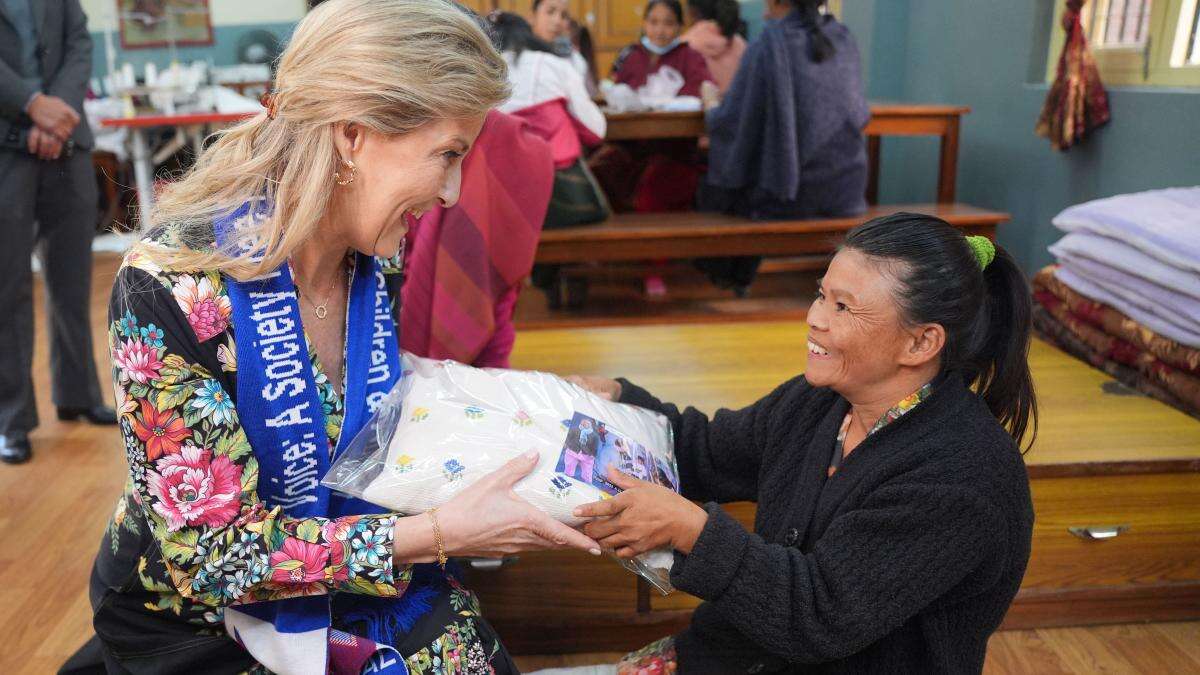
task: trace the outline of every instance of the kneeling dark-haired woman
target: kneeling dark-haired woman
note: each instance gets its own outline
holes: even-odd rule
[[[667,544],[677,551],[671,577],[675,587],[704,599],[686,630],[627,657],[618,670],[635,673],[655,664],[684,673],[793,672],[817,673],[874,672],[957,673],[981,671],[989,636],[997,629],[1019,587],[1029,556],[1033,515],[1027,477],[1017,441],[1036,426],[1036,406],[1027,360],[1031,301],[1027,283],[1010,255],[982,237],[965,237],[946,222],[924,215],[896,214],[853,229],[829,266],[809,315],[808,370],[746,409],[718,411],[711,420],[693,408],[682,411],[626,381],[580,378],[592,390],[667,414],[675,430],[683,496],[621,474],[611,478],[626,490],[613,499],[580,507],[581,515],[596,516],[584,532],[624,558]],[[754,500],[759,505],[754,532],[748,532],[717,503]]]

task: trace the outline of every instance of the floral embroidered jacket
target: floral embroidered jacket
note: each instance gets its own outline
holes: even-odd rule
[[[111,658],[132,672],[236,672],[262,668],[223,631],[223,609],[226,605],[326,593],[350,593],[389,598],[406,592],[413,567],[393,568],[393,514],[297,519],[265,506],[257,497],[258,465],[239,420],[236,402],[237,349],[231,325],[231,306],[221,276],[214,272],[186,273],[163,269],[131,252],[118,273],[110,307],[109,345],[116,401],[130,474],[93,567],[91,592],[97,633]],[[508,672],[509,657],[481,616],[475,597],[450,578],[428,614],[405,641],[421,640],[414,650],[401,650],[413,673]],[[344,406],[310,346],[310,357],[323,404],[326,431],[332,449],[340,430]],[[388,277],[395,292],[401,276]],[[334,625],[340,626],[335,598]]]

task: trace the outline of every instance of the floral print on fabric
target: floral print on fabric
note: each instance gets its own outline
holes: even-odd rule
[[[395,514],[297,519],[265,506],[257,497],[258,465],[242,427],[232,393],[236,393],[236,347],[230,323],[231,307],[220,274],[165,271],[132,253],[119,273],[110,314],[109,345],[119,422],[129,469],[125,493],[115,507],[100,555],[110,555],[104,565],[126,565],[116,575],[133,581],[118,592],[142,599],[140,613],[174,615],[196,626],[197,636],[223,635],[223,609],[225,605],[329,593],[335,591],[389,597],[404,593],[412,577],[411,567],[392,568]],[[498,642],[472,640],[479,611],[461,598],[461,622],[447,627],[436,648],[428,647],[429,666],[411,672],[489,672],[488,668],[437,670],[432,663],[474,663]],[[319,392],[330,451],[339,436],[345,407],[310,347],[309,355]]]
[[[451,578],[450,602],[455,612],[463,620],[444,626],[445,633],[405,660],[410,672],[432,675],[485,675],[496,672],[492,664],[499,650],[499,643],[492,643],[490,650],[484,646],[484,641],[480,637],[476,620],[481,614],[476,597]]]
[[[867,438],[909,412],[919,404],[928,398],[932,392],[932,383],[927,383],[889,409],[881,416],[867,433]],[[832,476],[840,467],[845,455],[844,446],[852,419],[851,413],[849,410],[844,418],[835,441],[833,456],[827,472],[827,476]]]
[[[171,289],[172,293],[188,321],[195,331],[197,339],[202,342],[221,334],[229,326],[232,310],[228,296],[217,292],[216,287],[221,284],[218,274],[211,273],[203,275],[182,274],[177,277]]]
[[[675,673],[677,669],[677,662],[676,651],[673,637],[667,637],[650,644],[639,650],[626,655],[619,663],[617,667],[617,675],[663,675],[669,673]]]
[[[188,363],[180,354],[171,353],[166,343],[175,342],[156,328],[162,319],[144,323],[156,329],[144,331],[141,319],[128,309],[111,327],[110,338],[118,400],[131,399],[137,407],[120,406],[133,487],[159,540],[171,579],[184,596],[211,605],[283,598],[338,590],[339,584],[351,584],[356,591],[385,596],[396,595],[388,546],[383,554],[335,567],[327,564],[331,548],[369,544],[376,551],[383,536],[390,538],[393,516],[357,516],[346,519],[342,529],[327,530],[330,519],[290,519],[277,510],[266,510],[256,497],[257,464],[240,424],[234,403],[223,385],[201,365]],[[172,292],[199,342],[214,336],[211,331],[228,329],[229,302],[218,276],[178,274],[160,279]],[[326,392],[330,415],[340,423],[340,401]],[[346,537],[339,542],[322,536],[327,532]],[[143,333],[163,346],[143,342]]]

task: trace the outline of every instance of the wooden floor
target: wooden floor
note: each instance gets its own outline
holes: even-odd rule
[[[1200,622],[1123,625],[997,632],[990,640],[984,675],[1089,675],[1098,674],[1179,675],[1200,673]],[[622,656],[618,653],[562,656],[533,656],[516,658],[519,667],[526,672],[542,668],[614,663]]]
[[[49,400],[44,325],[39,303],[35,379],[43,424],[33,435],[34,461],[18,467],[0,465],[0,592],[0,675],[53,672],[91,633],[86,587],[88,572],[102,532],[124,481],[124,458],[114,429],[57,422]],[[689,401],[706,410],[753,401],[775,383],[803,368],[803,326],[792,322],[549,330],[524,332],[518,336],[515,366],[558,364],[558,368],[608,374],[631,374],[630,361],[643,359],[638,379],[670,395],[686,394]],[[1200,622],[1003,632],[993,638],[986,668],[987,673],[1200,673]],[[107,372],[103,321],[114,265],[111,258],[96,266],[92,320],[102,378]],[[524,669],[611,661],[619,654],[521,658]],[[741,367],[703,375],[704,355],[742,353]]]

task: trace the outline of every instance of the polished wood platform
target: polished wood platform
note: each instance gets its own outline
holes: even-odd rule
[[[1032,558],[1022,590],[1004,625],[1018,628],[1200,618],[1200,422],[1116,385],[1109,377],[1041,342],[1035,342],[1030,355],[1041,408],[1040,436],[1026,457],[1037,515]],[[706,410],[750,404],[783,380],[804,370],[806,326],[800,322],[750,322],[715,325],[674,325],[539,331],[520,334],[514,367],[602,375],[626,375],[664,399]],[[650,593],[612,565],[567,553],[531,553],[501,570],[473,573],[471,579],[513,650],[524,653],[629,649],[644,636],[659,637],[683,628],[698,601],[682,592],[663,597]],[[731,504],[726,508],[749,527],[753,520],[753,504]],[[603,583],[581,588],[568,582],[582,573]],[[585,624],[594,640],[582,645],[577,636]]]
[[[983,675],[1091,675],[1098,673],[1132,675],[1167,674],[1183,675],[1200,673],[1200,622],[1083,627],[999,632],[991,638]],[[615,663],[623,654],[619,652],[604,653],[516,657],[517,663],[524,673],[546,668]]]
[[[1188,554],[1200,540],[1184,536],[1200,517],[1194,501],[1198,490],[1185,482],[1195,473],[1200,445],[1200,423],[1146,398],[1112,387],[1110,379],[1038,342],[1032,352],[1043,409],[1041,439],[1028,458],[1035,481],[1086,480],[1098,483],[1035,485],[1035,497],[1052,511],[1038,510],[1047,561],[1030,566],[1039,584],[1062,584],[1094,597],[1094,589],[1079,584],[1093,568],[1151,583],[1176,602],[1181,615],[1200,609],[1188,580],[1200,557]],[[49,400],[44,323],[38,288],[35,378],[43,424],[34,434],[35,460],[23,466],[0,465],[0,630],[6,637],[0,653],[0,673],[51,673],[91,632],[86,579],[101,535],[126,476],[119,435],[111,428],[57,422]],[[516,367],[629,376],[664,397],[694,404],[707,411],[749,403],[804,366],[804,326],[793,321],[601,327],[519,332],[514,360]],[[1166,624],[1003,632],[994,638],[987,668],[988,673],[1200,672],[1200,623]],[[98,265],[93,288],[93,325],[98,363],[106,374],[104,311],[116,260],[108,256]],[[1084,542],[1064,534],[1067,525],[1124,523],[1127,516],[1133,529],[1110,541]],[[1081,598],[1076,606],[1114,621],[1146,609],[1146,597],[1089,605]],[[633,596],[634,578],[609,561],[595,561],[600,572],[594,585],[597,594],[612,589],[609,577]],[[1090,495],[1108,506],[1093,523],[1072,520],[1074,505]],[[521,607],[498,602],[485,587],[486,611],[500,620]],[[581,655],[564,660],[522,660],[526,667],[589,662]],[[633,637],[641,643],[657,637],[653,628],[632,623]],[[580,598],[569,598],[585,616],[603,613]],[[1043,612],[1035,620],[1079,621],[1070,612],[1048,616]],[[588,556],[563,553],[575,573]],[[1104,554],[1072,562],[1079,552]],[[1106,492],[1070,489],[1083,484]],[[1145,532],[1152,535],[1146,543],[1133,536]],[[1131,474],[1113,482],[1112,472]],[[1062,606],[1042,603],[1041,610]]]

